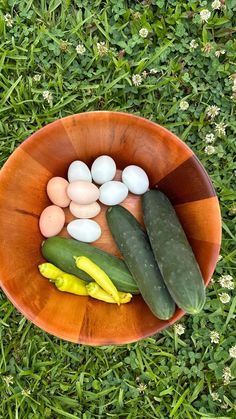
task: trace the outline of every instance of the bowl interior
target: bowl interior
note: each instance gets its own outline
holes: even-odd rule
[[[119,344],[131,342],[153,334],[173,323],[184,314],[179,308],[171,320],[162,321],[154,317],[140,296],[134,297],[131,303],[118,307],[88,298],[59,292],[49,281],[41,277],[36,266],[43,261],[40,249],[43,238],[39,232],[38,223],[41,212],[50,203],[46,194],[46,184],[52,176],[66,176],[69,164],[76,159],[83,160],[90,166],[95,158],[103,154],[108,154],[116,161],[118,169],[116,178],[120,178],[121,169],[130,164],[136,164],[142,167],[148,174],[152,188],[158,188],[166,193],[174,206],[187,235],[201,269],[206,284],[209,282],[218,258],[221,236],[221,227],[219,206],[214,189],[207,174],[191,150],[173,134],[164,128],[145,119],[127,114],[111,112],[92,112],[72,116],[59,120],[39,130],[17,148],[5,164],[0,174],[0,255],[1,259],[0,272],[1,287],[12,302],[26,317],[44,330],[66,340],[95,345]],[[119,256],[118,251],[108,229],[105,218],[106,207],[103,206],[102,212],[96,217],[102,228],[102,236],[94,245]],[[142,223],[140,198],[130,193],[124,204]],[[66,214],[67,223],[73,218],[67,209]],[[60,235],[67,236],[65,227]]]

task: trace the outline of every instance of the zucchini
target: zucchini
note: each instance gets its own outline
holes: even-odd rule
[[[142,198],[142,204],[144,215],[144,221],[156,261],[158,264],[166,285],[170,293],[178,306],[186,312],[192,314],[198,313],[203,307],[205,300],[205,287],[201,272],[181,224],[172,205],[169,200],[162,192],[155,190],[150,190],[145,193]]]
[[[139,288],[144,300],[154,315],[161,319],[166,320],[172,317],[175,311],[175,304],[170,295],[166,287],[156,262],[146,233],[133,215],[126,209],[119,204],[108,209],[106,213],[107,220],[110,230],[115,241],[124,258],[125,261]]]
[[[72,239],[63,238],[63,237],[56,236],[47,239],[43,242],[41,250],[45,259],[55,265],[62,270],[66,272],[77,276],[88,282],[94,281],[88,274],[76,267],[74,256],[78,257],[81,256],[86,256],[103,269],[110,278],[119,291],[128,292],[134,294],[138,294],[139,290],[128,269],[123,260],[83,242]]]

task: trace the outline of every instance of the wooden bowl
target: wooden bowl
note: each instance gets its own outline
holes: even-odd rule
[[[31,136],[18,147],[6,162],[0,174],[0,284],[7,297],[22,314],[40,328],[60,338],[70,341],[93,345],[125,344],[152,335],[174,323],[183,316],[184,312],[178,308],[170,321],[161,321],[152,314],[140,296],[135,296],[131,303],[120,306],[105,303],[86,297],[81,297],[59,291],[46,279],[39,274],[37,266],[44,261],[40,249],[43,238],[39,231],[38,224],[40,214],[45,207],[50,204],[46,194],[46,184],[52,176],[66,176],[68,167],[73,160],[80,159],[91,165],[96,157],[106,154],[114,158],[120,171],[129,164],[139,165],[148,173],[151,188],[159,187],[170,199],[181,221],[196,257],[207,285],[212,275],[218,258],[221,238],[221,220],[219,206],[215,191],[206,172],[192,151],[178,138],[168,130],[143,118],[124,113],[108,112],[90,112],[71,116],[58,120],[44,127]],[[117,255],[119,253],[108,231],[103,208],[102,212],[97,218],[102,227],[102,236],[94,245]],[[142,221],[139,197],[130,194],[124,205],[128,208]],[[67,213],[67,222],[72,218]],[[67,236],[64,228],[62,235]]]

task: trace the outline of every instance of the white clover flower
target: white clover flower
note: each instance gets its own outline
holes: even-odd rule
[[[223,257],[220,253],[218,257],[218,262],[223,259]]]
[[[188,109],[189,107],[189,103],[187,101],[183,100],[181,100],[179,106],[182,111],[184,111]]]
[[[207,134],[205,138],[205,142],[208,144],[210,144],[214,142],[215,140],[215,135],[212,133],[208,134]]]
[[[219,397],[219,394],[216,392],[212,392],[211,395],[213,401],[221,401]]]
[[[184,334],[185,330],[185,326],[184,326],[181,324],[176,324],[175,326],[174,324],[175,330],[177,335],[181,335]]]
[[[217,10],[221,8],[222,5],[220,1],[218,0],[216,0],[212,2],[211,6],[213,10]]]
[[[192,39],[190,43],[190,48],[195,49],[200,45],[195,41],[197,40],[193,39]]]
[[[236,80],[233,81],[232,91],[235,93],[236,91]]]
[[[144,28],[141,28],[139,31],[139,33],[140,37],[145,38],[147,37],[149,32],[148,29]]]
[[[158,73],[158,70],[154,68],[153,68],[151,69],[150,70],[150,74],[154,74]]]
[[[229,384],[232,377],[231,371],[230,367],[226,367],[223,369],[223,373],[222,375],[224,382],[225,385]]]
[[[83,55],[85,53],[86,49],[83,44],[78,44],[76,47],[76,51],[79,55]]]
[[[47,100],[50,94],[50,92],[48,91],[43,91],[43,97],[46,101]]]
[[[215,123],[215,131],[218,136],[221,136],[226,134],[226,129],[227,125],[222,122],[218,123]]]
[[[137,20],[141,19],[142,15],[140,12],[135,12],[133,13],[133,17],[136,21]]]
[[[59,45],[61,51],[63,52],[67,52],[69,47],[69,45],[68,41],[64,40],[62,40]]]
[[[229,353],[230,357],[235,358],[236,358],[236,345],[234,346],[229,349]]]
[[[39,74],[37,74],[33,76],[33,80],[37,82],[39,82],[41,79],[41,75]]]
[[[138,390],[140,393],[144,393],[144,392],[147,387],[147,385],[143,383],[140,383],[138,386]]]
[[[230,300],[231,298],[229,294],[227,293],[221,293],[219,294],[220,300],[223,304],[227,304]]]
[[[28,396],[31,394],[31,390],[29,389],[25,389],[27,390],[23,389],[21,392],[22,395],[27,397]]]
[[[215,147],[211,145],[209,145],[205,147],[204,151],[207,155],[211,155],[215,153]]]
[[[232,215],[236,214],[236,202],[232,204],[229,210],[229,214]]]
[[[148,73],[145,69],[142,73],[142,77],[145,78],[147,77]]]
[[[219,50],[215,51],[215,56],[218,57],[221,55],[224,55],[226,51],[224,50]]]
[[[13,26],[13,19],[9,13],[8,12],[5,16],[4,14],[4,19],[6,23],[6,26],[11,27]]]
[[[211,15],[211,12],[207,9],[203,9],[200,13],[200,18],[202,22],[207,22],[209,19]]]
[[[101,56],[103,56],[107,55],[107,54],[109,50],[109,49],[106,45],[104,41],[100,42],[98,42],[97,45],[98,54]]]
[[[210,333],[210,337],[211,343],[217,343],[215,344],[219,343],[220,337],[219,333],[216,331],[211,331]]]
[[[226,288],[230,290],[234,289],[234,284],[233,277],[230,275],[223,275],[219,278],[218,282],[220,283],[221,287]]]
[[[7,376],[3,377],[3,379],[5,382],[8,388],[10,385],[11,384],[13,384],[14,380],[12,375]]]
[[[212,46],[210,42],[206,42],[208,43],[204,44],[203,48],[201,50],[206,53],[210,53],[212,49]]]
[[[220,112],[220,108],[214,105],[210,106],[209,106],[206,111],[207,116],[212,119],[214,119]]]
[[[132,77],[132,81],[135,86],[140,86],[142,82],[142,78],[140,74],[134,74]]]
[[[47,101],[50,106],[51,106],[53,101],[53,97],[51,93],[47,90],[45,91],[43,91],[43,97],[45,101]]]

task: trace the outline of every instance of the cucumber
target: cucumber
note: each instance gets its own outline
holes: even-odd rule
[[[139,290],[128,269],[123,260],[120,259],[90,245],[76,240],[55,236],[44,241],[42,245],[42,254],[46,260],[52,263],[62,270],[68,273],[73,274],[88,282],[93,281],[91,277],[83,271],[77,268],[75,264],[74,256],[85,256],[89,258],[105,271],[119,291],[128,292],[134,294],[138,294]]]
[[[191,247],[188,241],[182,226],[170,201],[162,192],[155,190],[150,190],[145,193],[142,198],[142,204],[144,215],[144,221],[156,261],[157,262],[168,290],[178,306],[186,312],[192,314],[198,313],[203,307],[205,300],[205,291],[204,282],[198,265]]]
[[[128,267],[139,288],[143,298],[146,303],[155,316],[162,320],[166,320],[172,317],[175,311],[175,304],[170,295],[166,287],[156,262],[146,233],[133,215],[128,210],[121,206],[117,205],[112,207],[107,210],[106,215],[108,224],[113,237],[118,247],[121,252]]]

